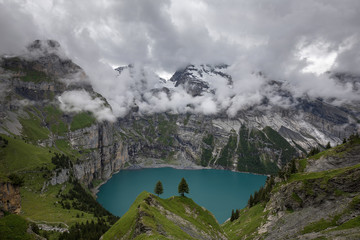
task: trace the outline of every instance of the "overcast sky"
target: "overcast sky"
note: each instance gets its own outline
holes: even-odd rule
[[[236,64],[239,79],[246,77],[249,72],[262,71],[270,78],[293,82],[293,86],[301,92],[323,90],[329,97],[333,94],[346,98],[348,89],[334,90],[335,86],[322,73],[326,71],[344,71],[360,75],[360,1],[356,0],[199,0],[107,0],[98,1],[82,0],[73,1],[58,0],[0,0],[0,54],[16,53],[34,39],[56,39],[71,59],[85,69],[92,79],[95,88],[109,98],[121,97],[118,103],[128,96],[115,96],[113,86],[120,83],[114,78],[113,67],[132,63],[150,68],[165,76],[170,76],[177,69],[191,63],[219,63]],[[125,82],[117,91],[127,91]]]

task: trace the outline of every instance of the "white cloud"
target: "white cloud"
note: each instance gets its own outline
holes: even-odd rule
[[[114,122],[116,118],[113,114],[111,109],[105,105],[104,101],[97,97],[92,97],[89,93],[84,90],[74,90],[72,91],[68,91],[59,96],[58,99],[60,103],[60,107],[63,111],[70,112],[76,112],[87,111],[92,112],[98,121],[103,121],[105,120]]]
[[[184,111],[211,113],[229,108],[229,114],[233,114],[238,110],[259,102],[265,94],[273,104],[292,104],[268,89],[264,89],[263,79],[256,77],[251,73],[261,71],[270,79],[285,81],[287,89],[297,96],[303,96],[329,98],[336,97],[338,102],[359,100],[359,94],[353,91],[349,84],[340,85],[323,73],[328,70],[359,74],[360,56],[360,1],[356,0],[308,0],[298,1],[278,0],[274,1],[262,0],[205,0],[164,0],[152,1],[148,0],[100,1],[66,1],[44,0],[31,1],[15,0],[0,0],[0,53],[14,53],[27,43],[37,38],[44,39],[54,39],[60,42],[65,52],[73,61],[81,66],[90,77],[94,89],[107,98],[116,116],[123,116],[136,104],[145,112],[159,111],[164,108],[175,112]],[[231,65],[230,73],[233,77],[234,86],[230,89],[220,83],[215,82],[216,94],[194,98],[181,91],[175,93],[170,97],[164,95],[152,96],[146,94],[158,80],[150,72],[160,72],[163,77],[190,63],[199,64],[203,63],[208,64],[227,63]],[[129,76],[130,72],[119,77],[113,70],[113,66],[130,64],[145,68],[145,79],[140,71],[133,73],[135,77]]]

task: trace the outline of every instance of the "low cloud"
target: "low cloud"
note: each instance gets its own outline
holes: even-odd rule
[[[98,97],[92,97],[89,93],[84,90],[75,90],[73,91],[68,91],[59,96],[58,99],[60,103],[60,107],[63,111],[68,112],[76,112],[87,111],[92,112],[98,121],[102,121],[106,120],[112,122],[116,120],[116,118],[113,114],[111,108],[107,106],[103,100]]]
[[[267,85],[266,81],[275,80],[283,83],[281,89],[290,93],[294,98],[306,96],[312,99],[321,98],[338,105],[360,101],[359,91],[353,88],[354,83],[340,83],[325,71],[359,74],[360,54],[360,1],[356,0],[339,1],[335,0],[272,1],[264,0],[228,0],[224,1],[204,0],[165,0],[151,1],[147,0],[101,1],[67,1],[41,0],[34,2],[18,0],[0,0],[0,54],[16,54],[27,44],[35,39],[55,39],[60,43],[67,56],[82,67],[89,76],[94,89],[108,99],[115,115],[121,117],[127,114],[132,107],[138,106],[140,111],[145,114],[164,111],[212,114],[225,111],[232,117],[237,111],[262,103],[265,97],[270,105],[291,106],[295,103],[284,94],[277,92],[276,87]],[[233,80],[233,87],[229,88],[220,80],[214,83],[215,94],[193,97],[180,88],[168,94],[152,94],[151,89],[158,86],[158,79],[153,72],[172,73],[190,63],[199,64],[213,64],[226,63],[231,65],[228,71]],[[132,63],[139,68],[119,75],[114,71],[115,67]],[[266,77],[258,77],[255,73],[262,72]]]

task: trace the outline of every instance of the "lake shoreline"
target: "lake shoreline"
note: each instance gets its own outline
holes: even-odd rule
[[[143,169],[160,168],[171,168],[181,170],[222,170],[240,173],[243,173],[257,175],[270,177],[270,175],[257,173],[247,172],[232,170],[221,168],[217,168],[205,167],[197,165],[192,165],[184,166],[180,165],[164,164],[152,164],[148,165],[138,164],[134,164],[113,173],[112,174],[108,179],[102,182],[98,185],[95,187],[90,189],[90,190],[96,199],[97,197],[97,193],[99,192],[99,188],[103,185],[107,183],[113,176],[123,170],[134,170],[134,171]]]
[[[200,166],[192,167],[182,167],[178,165],[164,164],[157,164],[154,166],[147,165],[146,167],[136,165],[130,166],[123,171],[123,169],[112,177],[105,186],[101,187],[102,185],[97,186],[97,201],[109,211],[118,216],[125,214],[138,195],[143,191],[152,192],[157,181],[161,181],[165,190],[162,196],[164,199],[178,195],[177,189],[180,180],[183,176],[188,183],[190,188],[190,192],[187,196],[193,200],[200,206],[202,206],[213,213],[218,222],[222,223],[228,219],[232,209],[237,209],[246,206],[249,196],[255,191],[265,184],[266,176],[247,173],[246,174],[234,171],[218,171],[222,169],[205,168]]]

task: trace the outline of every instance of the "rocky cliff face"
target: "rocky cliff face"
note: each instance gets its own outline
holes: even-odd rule
[[[100,179],[104,180],[109,179],[112,174],[120,170],[128,160],[128,154],[126,146],[116,135],[114,132],[114,127],[112,123],[105,122],[93,125],[90,127],[77,130],[69,133],[69,138],[72,148],[81,151],[92,149],[83,154],[83,159],[74,165],[74,173],[77,178],[82,180],[89,184],[95,179]]]
[[[20,188],[8,182],[3,182],[5,183],[0,183],[0,211],[4,211],[16,214],[20,214],[21,208],[21,203]]]

